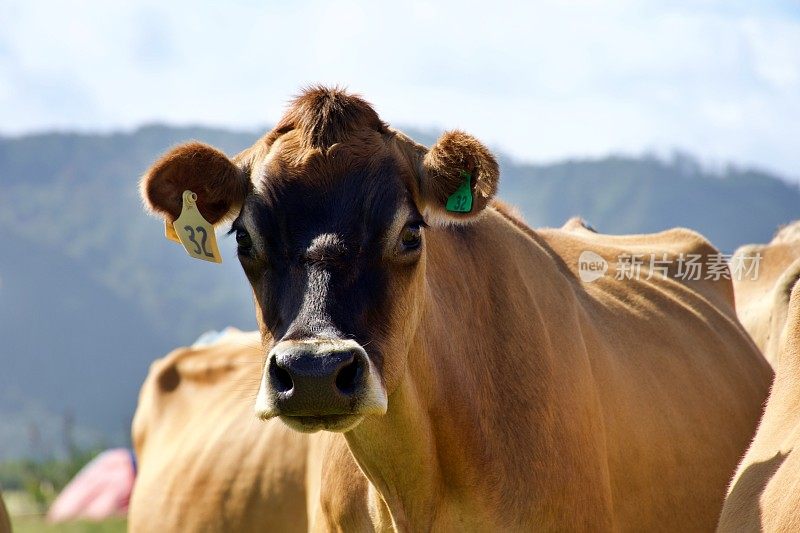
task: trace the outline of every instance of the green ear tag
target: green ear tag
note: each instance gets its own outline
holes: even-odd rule
[[[446,204],[446,210],[453,212],[467,213],[472,210],[473,200],[471,186],[471,173],[461,170],[460,174],[464,179],[464,181],[454,193],[448,197]]]

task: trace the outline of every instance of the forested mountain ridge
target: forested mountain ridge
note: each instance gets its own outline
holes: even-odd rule
[[[58,444],[59,419],[64,412],[74,415],[80,438],[124,442],[137,391],[151,361],[177,346],[189,343],[201,332],[230,324],[245,328],[255,327],[249,290],[234,254],[232,239],[220,237],[223,265],[192,261],[179,246],[163,238],[163,223],[143,213],[137,189],[138,177],[159,154],[178,142],[197,138],[232,154],[251,144],[259,134],[195,127],[148,126],[128,133],[102,134],[52,133],[0,139],[0,338],[0,459],[37,452],[30,447],[31,434],[39,434],[44,449]],[[559,226],[572,215],[581,215],[603,233],[653,232],[681,224],[699,231],[728,253],[742,243],[767,241],[780,225],[800,217],[800,187],[767,172],[732,168],[712,173],[685,155],[670,159],[617,157],[539,165],[520,164],[501,156],[501,198],[520,207],[531,226]],[[426,145],[435,140],[435,133],[405,130]]]

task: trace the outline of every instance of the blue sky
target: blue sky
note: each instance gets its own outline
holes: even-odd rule
[[[731,162],[775,170],[800,180],[800,2],[679,1],[664,2],[636,1],[441,2],[315,1],[279,2],[236,0],[225,2],[76,0],[59,2],[4,0],[0,5],[0,134],[16,134],[53,128],[108,131],[156,121],[254,128],[276,121],[289,98],[307,83],[338,83],[364,95],[392,124],[439,128],[460,127],[523,160],[542,161],[618,153],[667,152],[677,148],[695,153],[711,166]]]

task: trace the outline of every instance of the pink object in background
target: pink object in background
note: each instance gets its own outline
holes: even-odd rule
[[[48,522],[61,522],[80,519],[93,520],[102,520],[110,517],[126,515],[135,475],[135,462],[130,450],[122,448],[105,450],[84,467],[69,483],[62,491],[51,506],[47,516]]]

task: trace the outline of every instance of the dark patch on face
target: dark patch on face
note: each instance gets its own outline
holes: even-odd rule
[[[264,242],[264,249],[240,259],[254,290],[265,324],[276,340],[297,340],[312,337],[353,339],[366,348],[374,363],[381,368],[381,342],[390,328],[392,283],[404,283],[410,264],[395,264],[385,256],[386,246],[393,246],[397,235],[387,235],[402,202],[409,202],[394,159],[387,157],[372,169],[351,169],[338,176],[327,175],[322,179],[287,179],[283,176],[266,176],[264,186],[266,193],[249,196],[234,226],[258,232],[252,240]]]
[[[158,378],[158,385],[163,392],[171,392],[175,390],[180,383],[181,378],[179,373],[175,366],[170,366],[161,373]]]

